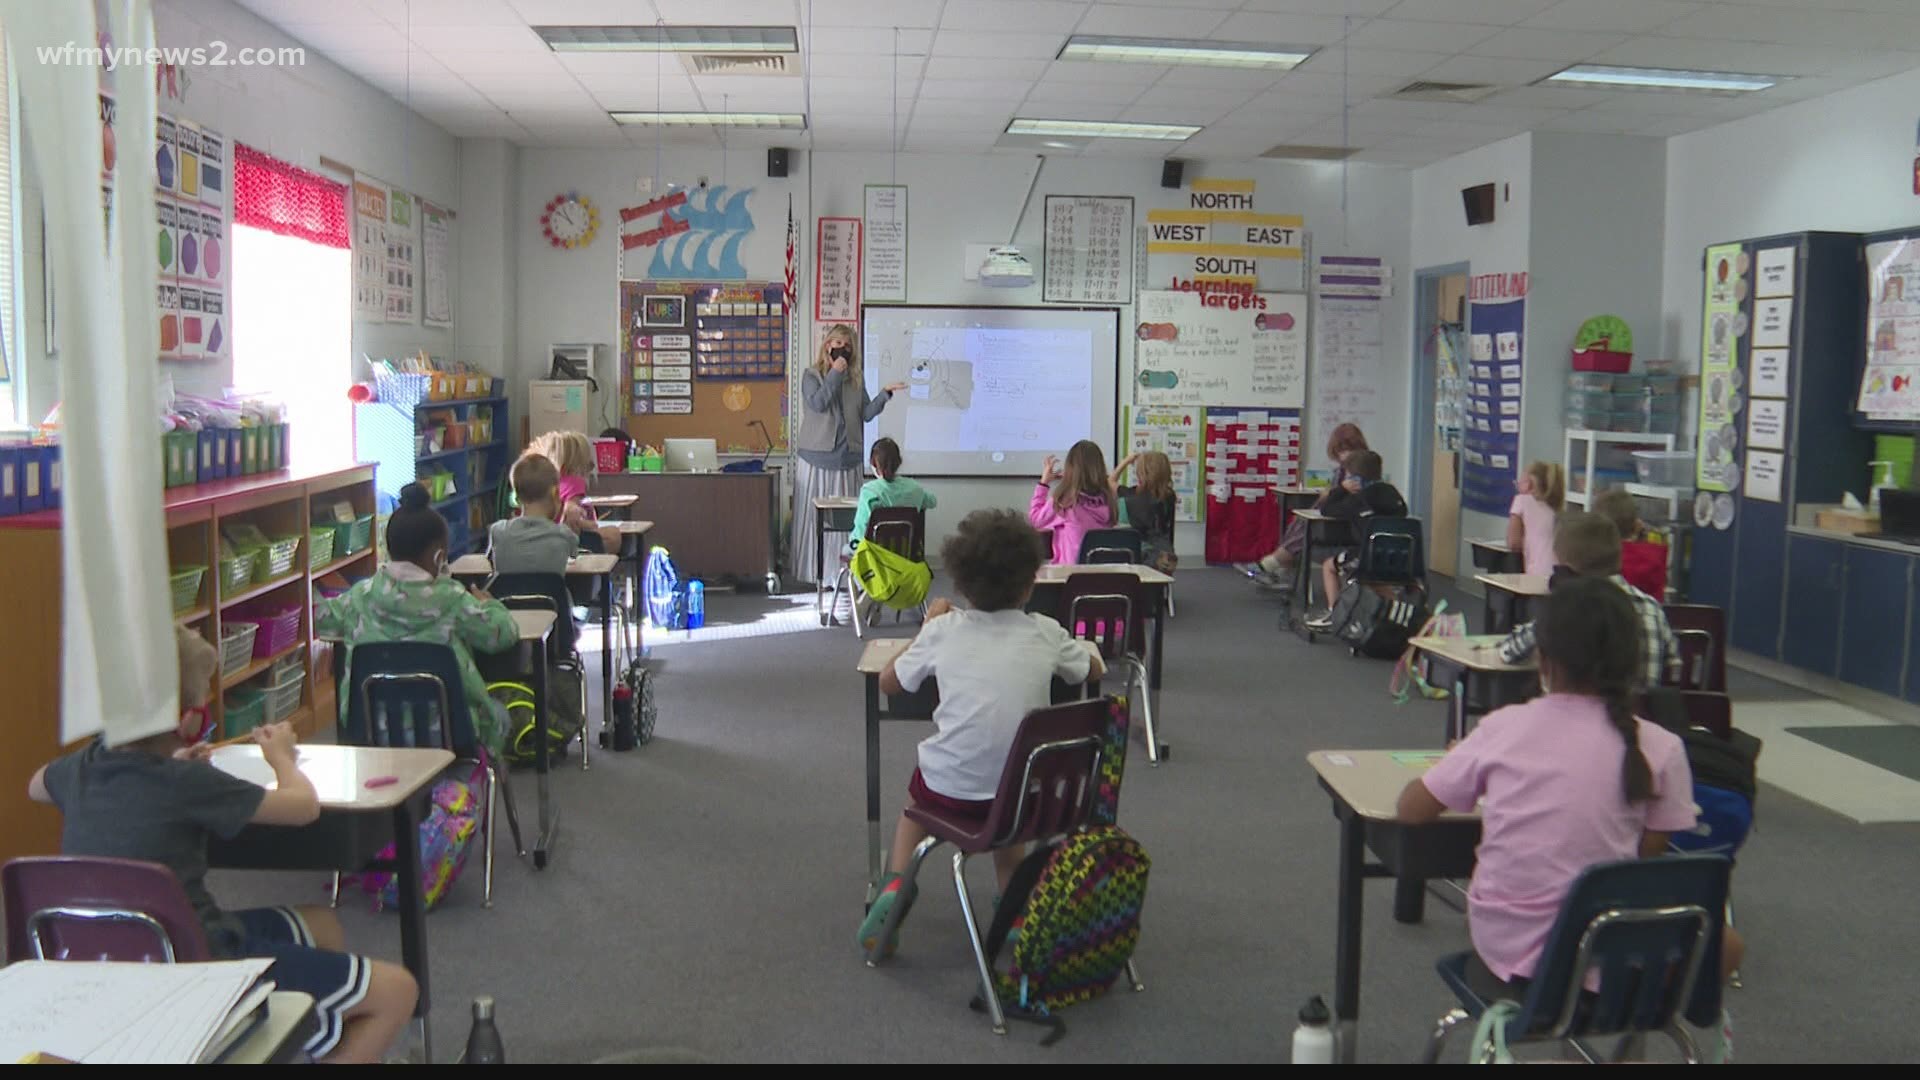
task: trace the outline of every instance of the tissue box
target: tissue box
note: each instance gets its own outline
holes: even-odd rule
[[[1816,527],[1822,530],[1851,534],[1857,534],[1880,531],[1880,517],[1865,510],[1851,510],[1837,507],[1817,511],[1815,518]]]

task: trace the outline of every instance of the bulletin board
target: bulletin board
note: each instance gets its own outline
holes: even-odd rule
[[[782,448],[787,401],[786,357],[788,319],[781,282],[712,283],[708,282],[624,281],[619,283],[622,399],[626,430],[640,443],[658,446],[667,438],[713,438],[722,452],[758,452],[767,448],[758,420]]]
[[[1522,413],[1522,378],[1525,302],[1523,298],[1471,303],[1467,408],[1464,420],[1463,506],[1476,512],[1504,516],[1510,507],[1519,466],[1519,444]]]

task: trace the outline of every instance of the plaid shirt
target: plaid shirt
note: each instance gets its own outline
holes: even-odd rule
[[[1681,665],[1679,649],[1661,604],[1652,597],[1633,586],[1622,575],[1614,574],[1609,579],[1625,592],[1633,603],[1642,624],[1643,634],[1643,689],[1660,685],[1665,674],[1679,675]],[[1535,623],[1529,622],[1516,627],[1499,645],[1501,658],[1509,664],[1516,663],[1535,652]]]

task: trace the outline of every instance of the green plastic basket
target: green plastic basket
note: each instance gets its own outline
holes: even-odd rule
[[[223,738],[235,738],[246,734],[262,724],[266,718],[267,697],[263,691],[250,688],[240,688],[229,693],[226,698],[222,731]]]
[[[249,550],[227,558],[218,559],[220,592],[224,596],[245,590],[253,579],[254,567],[256,560],[254,550]]]
[[[203,566],[186,566],[175,568],[170,575],[173,609],[176,614],[192,609],[198,600],[201,584],[207,568]]]
[[[353,522],[334,525],[334,551],[336,557],[342,557],[359,552],[370,546],[373,527],[373,514],[359,516]]]
[[[335,531],[331,526],[312,529],[309,534],[309,565],[311,569],[318,570],[334,559],[335,539]]]
[[[250,549],[255,557],[253,580],[255,584],[262,584],[286,575],[292,571],[300,543],[300,537],[273,538],[265,547]]]

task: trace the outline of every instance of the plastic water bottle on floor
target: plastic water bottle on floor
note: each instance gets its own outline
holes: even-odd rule
[[[1293,1034],[1291,1060],[1292,1064],[1332,1064],[1334,1060],[1334,1037],[1331,1027],[1331,1016],[1322,998],[1316,995],[1301,1008],[1298,1015],[1299,1025]]]
[[[704,583],[696,579],[688,582],[686,630],[700,629],[704,624]]]
[[[467,1064],[505,1064],[506,1060],[503,1043],[494,1019],[494,999],[489,995],[480,995],[473,1000],[473,1024],[469,1035],[463,1060]]]

